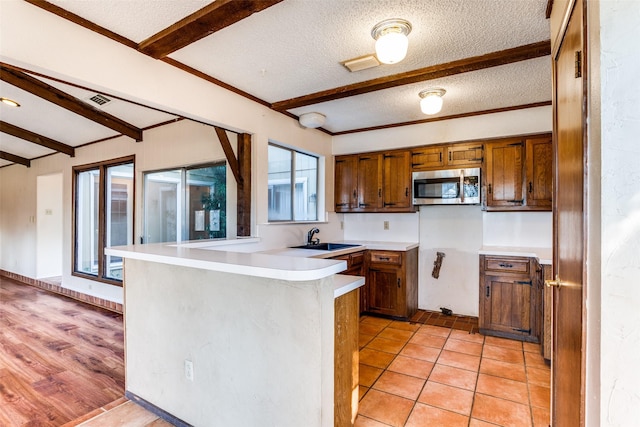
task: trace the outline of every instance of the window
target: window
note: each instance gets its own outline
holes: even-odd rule
[[[134,165],[133,156],[96,164],[74,167],[74,274],[111,282],[122,283],[122,258],[106,255],[104,247],[133,244]]]
[[[210,165],[144,173],[144,215],[143,222],[145,243],[169,242],[226,237],[226,163],[219,163]]]
[[[270,222],[285,221],[316,221],[318,217],[317,195],[318,189],[318,157],[269,143],[268,154],[268,218]]]

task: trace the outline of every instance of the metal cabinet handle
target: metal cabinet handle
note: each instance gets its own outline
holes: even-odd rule
[[[499,266],[503,268],[512,268],[513,266],[512,264],[500,263]]]
[[[529,182],[529,193],[532,193],[533,189],[532,186],[532,182]]]
[[[490,292],[491,290],[490,286],[486,286],[486,297],[489,298],[490,296]]]
[[[397,280],[397,284],[398,288],[401,288],[401,280],[399,277]]]
[[[405,197],[408,197],[409,195],[409,190],[407,186],[405,189]]]
[[[492,184],[488,184],[488,193],[491,194],[492,192]]]

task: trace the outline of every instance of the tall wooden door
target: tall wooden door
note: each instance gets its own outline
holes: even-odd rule
[[[557,280],[548,284],[554,285],[553,298],[552,399],[552,426],[557,427],[571,427],[584,425],[584,400],[583,303],[583,286],[585,223],[584,217],[585,163],[583,105],[585,105],[584,74],[586,60],[583,47],[583,1],[576,2],[559,49],[554,59],[554,89],[556,153],[554,211],[554,270]]]

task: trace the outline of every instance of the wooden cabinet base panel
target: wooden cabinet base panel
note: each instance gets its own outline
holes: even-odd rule
[[[538,344],[541,341],[537,337],[531,336],[527,336],[517,333],[512,334],[505,332],[492,330],[481,328],[479,328],[479,333],[486,336],[492,336],[511,339],[525,342],[529,342]]]

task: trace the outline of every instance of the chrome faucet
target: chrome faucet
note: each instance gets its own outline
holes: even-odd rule
[[[314,234],[318,233],[321,231],[319,229],[315,227],[310,230],[309,231],[307,237],[307,244],[310,245],[315,245],[320,243],[320,239],[313,239]]]

